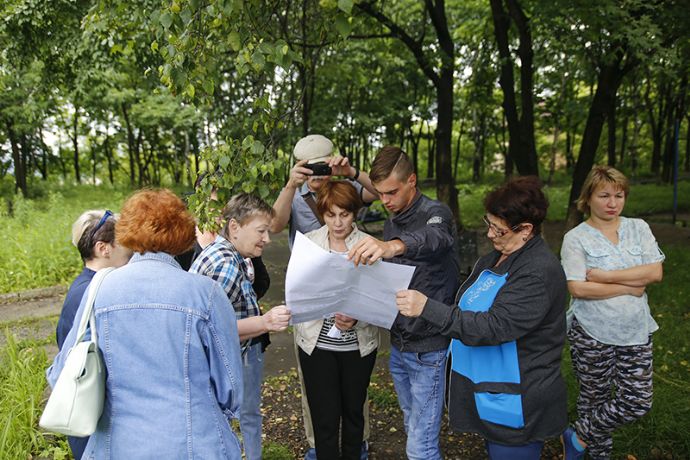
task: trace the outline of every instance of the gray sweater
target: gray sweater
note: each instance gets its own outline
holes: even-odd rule
[[[501,253],[495,251],[479,259],[470,276],[458,291],[455,304],[450,306],[432,299],[427,302],[421,316],[425,320],[438,327],[443,335],[459,340],[470,349],[469,354],[481,346],[500,345],[515,341],[519,371],[519,383],[493,382],[476,382],[454,370],[450,376],[449,414],[451,426],[458,431],[479,433],[490,441],[511,445],[523,444],[559,435],[567,427],[567,402],[566,387],[560,371],[561,357],[566,335],[565,311],[567,287],[564,273],[558,260],[540,236],[536,236],[509,257],[498,267],[494,267]],[[512,428],[480,418],[475,401],[475,393],[520,395],[524,427]],[[507,275],[505,284],[500,288],[487,312],[461,311],[457,306],[461,297],[473,284],[485,269],[499,275]],[[493,362],[486,362],[486,366],[501,365]]]

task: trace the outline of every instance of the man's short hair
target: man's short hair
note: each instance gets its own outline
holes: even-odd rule
[[[407,154],[400,148],[395,146],[387,145],[380,150],[373,162],[369,176],[372,183],[380,182],[388,178],[391,174],[395,172],[398,179],[402,181],[407,180],[414,171],[414,167]]]

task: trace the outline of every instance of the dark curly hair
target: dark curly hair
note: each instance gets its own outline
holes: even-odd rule
[[[484,207],[487,212],[505,221],[511,228],[523,223],[531,223],[533,227],[532,233],[536,235],[541,232],[541,225],[545,219],[549,205],[548,200],[542,190],[542,184],[539,178],[535,176],[524,176],[512,179],[490,192],[484,199]]]

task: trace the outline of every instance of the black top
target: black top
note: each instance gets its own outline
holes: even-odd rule
[[[443,303],[451,303],[459,284],[459,267],[455,242],[456,233],[455,222],[449,207],[438,201],[430,199],[418,191],[411,205],[405,210],[391,217],[385,222],[383,236],[386,241],[400,239],[407,246],[404,254],[391,258],[390,262],[411,265],[416,267],[409,289],[415,289],[429,297]],[[391,344],[400,350],[408,352],[425,352],[439,350],[448,346],[449,339],[441,335],[438,329],[422,318],[409,318],[398,314],[391,330]]]
[[[451,426],[458,431],[479,433],[490,441],[511,445],[524,444],[560,435],[567,425],[567,402],[566,387],[561,374],[561,356],[566,336],[566,322],[565,317],[567,286],[565,275],[560,263],[540,236],[535,236],[498,266],[494,267],[501,254],[497,250],[479,259],[469,278],[462,285],[453,304],[449,305],[431,299],[427,301],[421,317],[438,327],[445,336],[458,339],[470,348],[516,341],[520,379],[516,392],[521,395],[524,428],[515,429],[483,420],[478,417],[474,394],[479,392],[502,393],[507,386],[503,384],[476,383],[456,372],[451,372],[450,382],[449,415]],[[456,306],[459,299],[486,268],[499,275],[508,274],[506,282],[498,292],[489,310],[485,312],[462,311]]]

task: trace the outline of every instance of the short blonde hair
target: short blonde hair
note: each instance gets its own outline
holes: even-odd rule
[[[627,198],[629,191],[629,183],[627,177],[615,168],[608,166],[594,166],[586,178],[579,197],[576,202],[577,208],[581,213],[590,214],[590,208],[588,203],[591,197],[598,188],[604,184],[613,184],[617,189],[622,190]]]
[[[105,220],[97,230],[96,227],[105,215],[107,211],[103,209],[97,210],[89,210],[82,213],[72,225],[72,243],[79,251],[83,261],[91,260],[94,256],[93,251],[95,245],[99,240],[111,244],[115,239],[115,224],[118,218],[118,214],[113,214]]]

